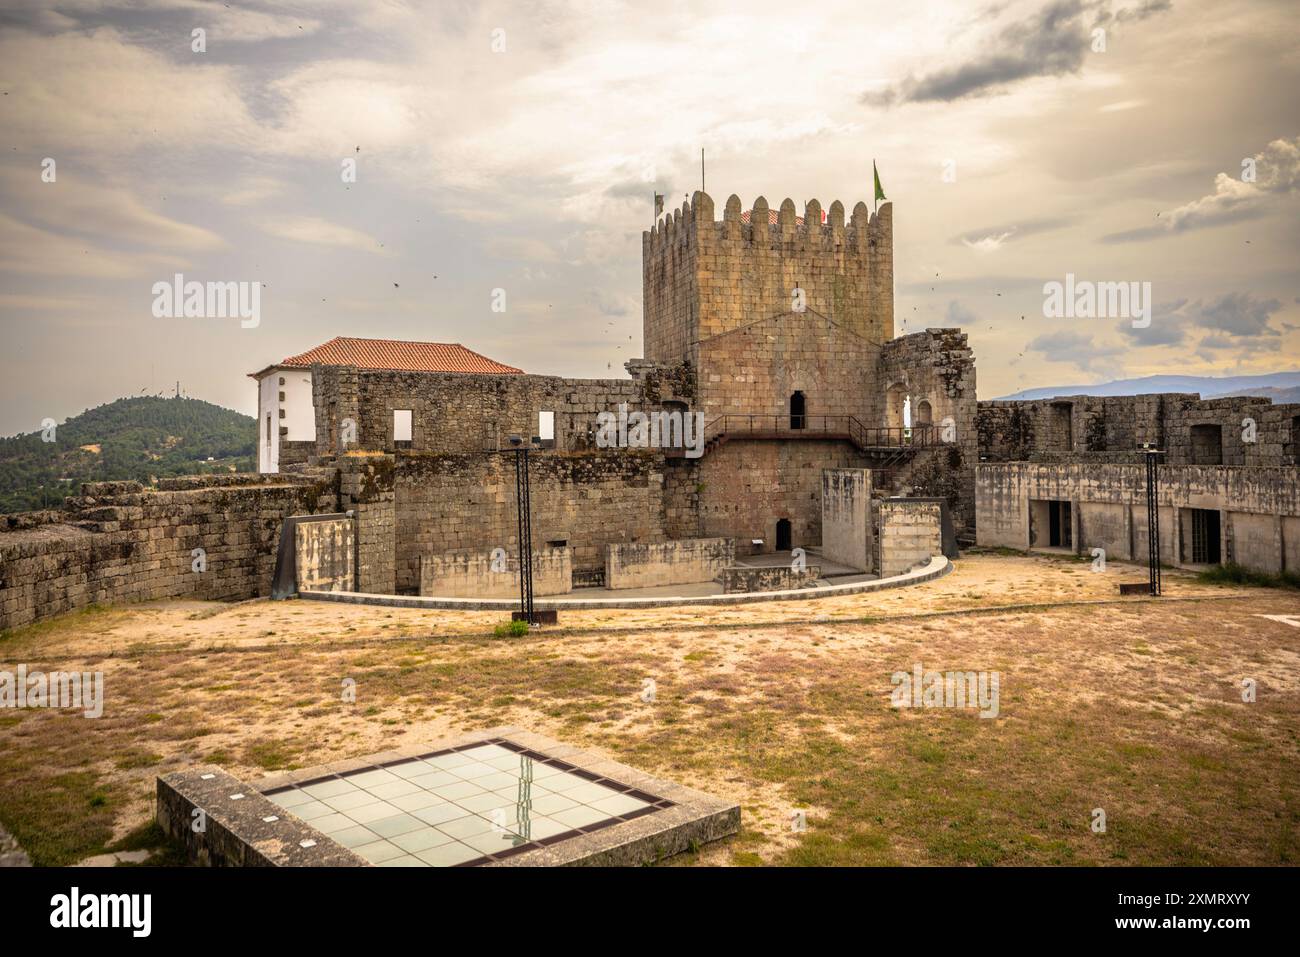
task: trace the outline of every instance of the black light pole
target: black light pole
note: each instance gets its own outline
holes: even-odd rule
[[[1161,596],[1160,542],[1158,492],[1158,471],[1160,451],[1149,446],[1144,447],[1146,470],[1146,485],[1148,537],[1149,587],[1151,596]]]
[[[515,455],[518,540],[519,544],[520,594],[521,603],[520,612],[514,618],[536,624],[533,602],[533,579],[531,533],[531,497],[528,455],[532,445],[541,441],[536,437],[526,444],[520,435],[510,435],[510,441]]]

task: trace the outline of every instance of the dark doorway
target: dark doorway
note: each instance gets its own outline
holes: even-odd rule
[[[1049,513],[1049,547],[1072,547],[1071,503],[1068,501],[1054,500],[1050,502]]]
[[[775,547],[777,551],[789,551],[792,547],[791,522],[787,519],[781,519],[777,521],[776,532],[776,545]]]
[[[806,401],[803,391],[795,391],[790,398],[790,429],[804,429],[806,420]]]
[[[1220,564],[1220,514],[1218,510],[1191,509],[1191,564]]]

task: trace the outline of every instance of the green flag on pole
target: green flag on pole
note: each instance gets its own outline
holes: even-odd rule
[[[873,162],[874,190],[874,199],[877,205],[879,201],[887,199],[882,187],[874,159]]]

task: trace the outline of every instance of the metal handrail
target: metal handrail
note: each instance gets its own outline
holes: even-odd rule
[[[724,413],[705,425],[705,441],[727,434],[778,433],[791,436],[832,434],[839,436],[847,436],[860,447],[888,447],[892,448],[925,447],[942,444],[936,426],[926,424],[910,427],[866,427],[853,415],[802,415],[759,413]]]

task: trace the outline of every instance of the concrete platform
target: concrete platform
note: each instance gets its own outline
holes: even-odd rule
[[[514,727],[501,727],[306,769],[272,775],[252,785],[215,768],[174,773],[158,778],[158,822],[195,863],[228,866],[629,866],[650,863],[739,831],[740,806],[644,773],[595,753]]]

